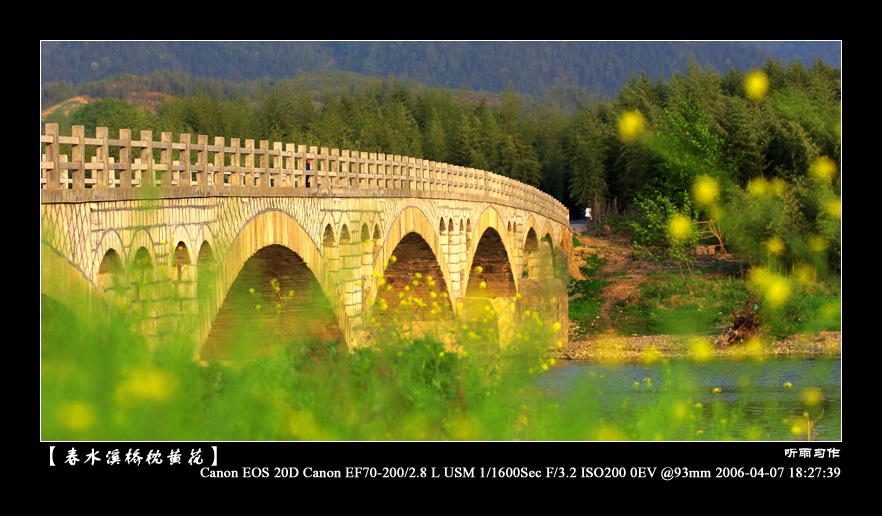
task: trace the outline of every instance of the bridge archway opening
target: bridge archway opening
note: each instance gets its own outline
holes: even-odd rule
[[[176,275],[177,281],[182,281],[184,277],[185,268],[191,266],[190,254],[186,245],[183,241],[179,241],[175,248],[173,265],[176,269]]]
[[[508,297],[516,295],[516,287],[509,258],[500,234],[494,228],[487,228],[478,243],[472,263],[472,267],[466,291],[466,297]]]
[[[323,247],[330,247],[335,245],[335,242],[333,230],[329,223],[325,228],[323,235]]]
[[[125,270],[118,253],[113,249],[109,249],[104,255],[100,263],[98,273],[96,280],[96,286],[99,293],[109,294],[114,297],[124,295],[127,289],[125,277]]]
[[[153,277],[153,261],[148,250],[144,246],[137,249],[132,262],[132,275],[135,279],[132,282],[132,289],[133,301],[137,302],[142,299],[142,290],[152,283]]]
[[[402,336],[417,337],[435,331],[442,331],[443,325],[453,319],[452,306],[447,293],[448,289],[440,265],[429,244],[417,232],[408,232],[396,246],[383,274],[372,310],[371,320],[376,332],[395,331]]]
[[[281,352],[291,347],[303,346],[317,341],[326,342],[330,341],[343,342],[343,335],[331,306],[314,274],[299,255],[282,245],[272,244],[260,249],[246,261],[230,288],[218,312],[201,352],[201,358],[205,360],[224,360],[249,359]]]

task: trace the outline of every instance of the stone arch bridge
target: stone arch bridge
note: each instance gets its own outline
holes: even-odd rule
[[[567,209],[553,198],[532,187],[486,171],[400,156],[216,137],[180,135],[177,143],[164,131],[157,141],[151,131],[142,131],[137,139],[125,128],[113,139],[106,128],[96,128],[94,137],[87,137],[83,126],[73,126],[70,135],[60,135],[57,124],[46,124],[41,137],[41,303],[59,302],[75,313],[113,317],[138,317],[139,331],[153,341],[186,337],[196,359],[230,359],[233,351],[222,337],[248,327],[260,330],[244,339],[253,354],[283,337],[338,338],[352,347],[370,344],[378,321],[403,332],[452,331],[480,314],[490,321],[502,346],[525,317],[562,324],[556,339],[567,340],[567,252],[572,242]]]

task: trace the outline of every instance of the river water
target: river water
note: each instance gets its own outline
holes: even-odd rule
[[[707,429],[700,439],[733,438],[772,441],[810,440],[815,441],[841,441],[841,362],[840,358],[773,358],[759,360],[729,360],[719,359],[702,362],[675,360],[652,363],[601,363],[593,361],[562,361],[538,378],[539,385],[552,397],[562,401],[566,411],[599,410],[604,418],[620,423],[638,419],[662,406],[687,406],[693,415],[697,411],[702,422],[698,427]]]

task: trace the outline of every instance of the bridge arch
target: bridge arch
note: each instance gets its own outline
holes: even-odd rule
[[[483,280],[487,282],[487,291],[497,296],[514,295],[517,291],[517,279],[513,273],[512,259],[513,255],[508,245],[508,239],[503,237],[504,220],[496,208],[488,206],[482,212],[473,227],[477,230],[471,235],[467,229],[467,242],[471,242],[472,238],[477,238],[478,243],[472,253],[469,248],[463,283],[466,287],[463,296],[475,295],[486,298],[486,294],[478,294],[481,279],[472,280],[472,275],[478,265],[482,267]],[[469,218],[467,226],[471,226]],[[474,286],[476,292],[471,292]],[[509,278],[506,278],[506,270]],[[487,266],[491,267],[488,272]]]

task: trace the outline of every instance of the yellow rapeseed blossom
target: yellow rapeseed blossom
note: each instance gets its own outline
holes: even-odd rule
[[[646,120],[642,114],[636,110],[631,110],[622,114],[618,122],[618,129],[620,138],[626,143],[631,143],[644,132],[646,125]]]
[[[554,322],[551,328],[553,332],[556,332],[560,330],[562,326],[560,322]]]
[[[704,205],[708,205],[713,203],[719,195],[719,186],[716,180],[709,176],[699,176],[696,180],[694,188],[694,196],[698,204]]]
[[[662,356],[658,349],[652,345],[642,352],[640,356],[642,362],[646,364],[651,364],[657,362]]]
[[[810,174],[817,180],[825,182],[831,182],[837,173],[837,165],[830,157],[822,156],[813,162],[810,167]]]
[[[601,441],[623,441],[627,440],[627,435],[615,426],[606,424],[599,429],[596,434],[596,440]]]
[[[752,178],[748,183],[747,188],[747,192],[751,195],[755,196],[759,196],[768,194],[770,189],[768,181],[762,177]]]
[[[687,240],[693,231],[692,223],[689,218],[681,214],[675,214],[668,220],[668,234],[670,239],[675,242]]]
[[[811,251],[816,253],[825,251],[828,245],[827,240],[823,237],[819,235],[815,235],[808,238],[807,243],[808,243],[808,247]]]
[[[764,292],[764,298],[769,305],[773,308],[776,308],[782,306],[790,296],[791,290],[789,282],[786,277],[776,276],[766,285]]]
[[[751,270],[749,277],[749,282],[754,288],[762,293],[764,301],[772,308],[777,308],[781,306],[786,302],[790,295],[791,290],[789,280],[782,276],[772,273],[767,269],[762,267],[758,267]]]
[[[841,218],[841,203],[840,199],[836,198],[831,200],[827,202],[826,206],[826,210],[828,214],[837,219]]]
[[[721,388],[717,387],[714,387],[712,390],[713,393],[721,393]]]
[[[746,95],[750,100],[759,101],[763,99],[769,87],[769,80],[765,73],[759,70],[754,70],[747,74],[744,81],[744,86]]]
[[[690,339],[689,346],[689,353],[696,361],[706,361],[713,357],[713,345],[709,340],[698,337]]]
[[[71,430],[78,431],[87,429],[93,426],[95,422],[95,418],[94,411],[89,404],[79,401],[70,401],[62,404],[59,408],[57,415],[61,424]]]
[[[128,376],[117,388],[115,392],[118,401],[123,402],[140,400],[157,401],[163,401],[171,397],[177,387],[177,379],[171,374],[156,368],[146,366],[133,370]]]
[[[326,440],[328,436],[324,435],[313,413],[310,411],[302,410],[304,411],[295,411],[290,414],[288,418],[288,432],[293,436],[303,440]]]
[[[786,381],[785,383],[784,381],[783,387],[788,389],[793,387],[793,385],[790,381]]]
[[[771,193],[778,196],[782,196],[786,193],[788,186],[786,181],[781,178],[774,178],[769,184],[769,188]]]
[[[814,283],[817,279],[817,272],[816,268],[809,264],[803,263],[798,263],[793,266],[793,271],[792,276],[801,282],[809,284]]]
[[[768,252],[773,255],[780,256],[785,250],[785,245],[784,241],[777,235],[772,237],[765,242],[765,246]]]
[[[483,271],[483,267],[479,265],[473,269],[475,274],[481,274]]]
[[[487,288],[487,284],[486,281],[481,281],[479,285],[480,290],[481,289],[485,289]]]
[[[823,394],[820,388],[808,388],[802,391],[802,397],[805,404],[809,406],[813,406],[821,404],[823,401]]]
[[[389,263],[390,265],[396,263],[397,261],[397,257],[394,255],[392,255],[389,259]]]
[[[672,409],[673,415],[676,420],[684,420],[689,413],[689,408],[688,404],[682,401],[678,401],[673,404]]]

